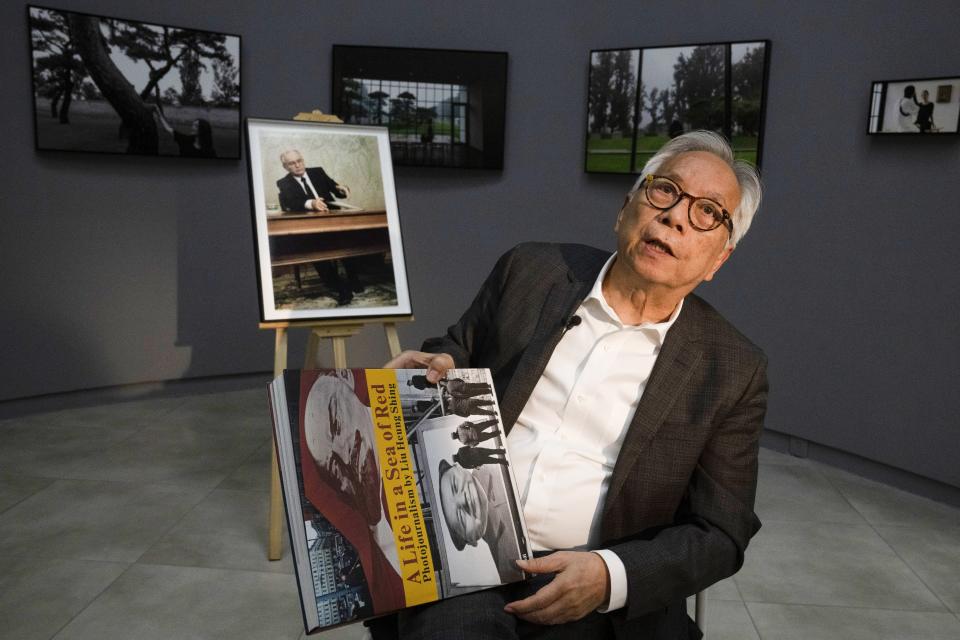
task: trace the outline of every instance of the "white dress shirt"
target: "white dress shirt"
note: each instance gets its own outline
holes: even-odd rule
[[[306,171],[300,176],[293,175],[294,179],[301,188],[303,188],[304,181],[309,187],[308,191],[312,193],[304,203],[304,209],[309,211],[313,208],[312,205],[314,199],[318,197],[318,193]]]
[[[532,550],[593,548],[600,542],[600,520],[604,500],[622,443],[666,335],[681,311],[682,301],[666,322],[625,325],[603,297],[602,283],[617,254],[613,254],[602,269],[590,293],[575,312],[582,322],[565,332],[508,437],[510,456],[519,489]],[[627,582],[624,564],[611,550],[597,550],[607,565],[611,581],[611,593],[606,612],[623,607],[626,601]]]

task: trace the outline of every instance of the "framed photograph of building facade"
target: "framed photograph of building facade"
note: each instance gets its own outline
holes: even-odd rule
[[[868,134],[957,134],[960,129],[960,77],[944,77],[883,81],[872,82]]]
[[[503,169],[506,100],[507,56],[505,52],[468,51],[333,45],[333,111],[347,123],[382,125],[389,127],[393,159],[399,165],[488,169]]]
[[[732,143],[737,157],[759,165],[762,153],[762,141],[770,44],[767,40],[657,47],[599,50],[590,52],[585,154],[585,171],[601,173],[638,173],[651,156],[669,139],[687,131],[703,128],[724,134]]]
[[[33,6],[26,7],[30,32],[36,148],[40,149],[184,157],[236,159],[240,157],[240,36]]]
[[[403,316],[411,313],[387,128],[325,123],[248,119],[246,123],[257,276],[262,321]]]

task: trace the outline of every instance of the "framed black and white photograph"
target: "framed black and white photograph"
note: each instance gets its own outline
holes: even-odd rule
[[[387,128],[311,122],[247,119],[246,125],[261,321],[300,320],[411,315],[411,311]]]
[[[348,123],[383,125],[389,128],[394,162],[398,165],[484,169],[503,169],[506,100],[507,52],[495,52],[333,45],[333,112]]]
[[[868,134],[957,134],[960,129],[960,77],[945,77],[882,81],[872,82]]]
[[[236,159],[240,157],[240,36],[28,5],[34,105],[36,149],[183,157]]]
[[[596,50],[590,53],[585,154],[585,171],[599,173],[638,173],[649,158],[669,139],[694,129],[708,129],[725,135],[731,142],[737,157],[760,165],[770,42],[761,40],[658,47]]]

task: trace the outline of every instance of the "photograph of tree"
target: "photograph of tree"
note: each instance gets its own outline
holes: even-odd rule
[[[240,40],[237,36],[30,6],[28,10],[32,58],[36,147],[42,149],[209,158],[240,158]]]
[[[760,164],[765,80],[769,45],[768,41],[755,41],[637,49],[591,51],[588,93],[585,167],[588,172],[613,173],[637,173],[645,163],[668,139],[694,129],[708,129],[722,133],[731,140],[737,157]]]
[[[399,165],[500,169],[503,163],[507,53],[462,51],[334,45],[333,50],[333,111],[347,123],[388,126],[394,162]]]

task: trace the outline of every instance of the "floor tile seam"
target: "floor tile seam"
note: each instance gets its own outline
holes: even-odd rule
[[[955,533],[960,537],[960,524],[956,525],[940,526],[922,526],[898,523],[889,523],[877,522],[871,526],[894,529],[912,530],[920,532],[928,532],[932,529],[939,533]]]
[[[770,601],[750,599],[745,599],[744,604],[787,606],[814,607],[819,607],[835,609],[853,609],[873,611],[886,611],[906,613],[945,614],[952,615],[954,612],[948,608],[940,609],[918,609],[891,607],[884,607],[859,605],[798,602],[790,602]]]
[[[201,504],[209,498],[215,489],[215,486],[203,494],[190,508],[185,510],[184,513],[167,527],[163,529],[159,536],[155,537],[149,544],[137,557],[134,563],[136,563],[155,546],[159,543],[178,526]]]
[[[730,577],[730,581],[734,586],[738,596],[741,602],[744,602],[743,594],[736,580],[736,573]]]
[[[263,445],[257,447],[244,459],[214,487],[215,490],[220,488],[230,477],[235,472],[245,465],[258,454]],[[271,471],[265,474],[265,480],[264,484],[267,488],[258,492],[263,493],[271,493],[270,482],[271,482],[272,466],[271,467]],[[249,490],[253,492],[257,490]]]
[[[121,560],[110,560],[99,558],[87,558],[65,555],[58,555],[56,551],[39,554],[45,560],[64,560],[96,563],[100,564],[129,565],[133,564],[133,561]],[[13,553],[4,548],[0,547],[0,558],[15,559],[24,559],[24,554],[19,552]]]
[[[223,571],[232,573],[264,575],[271,576],[286,576],[291,578],[295,578],[295,572],[266,571],[255,569],[242,569],[234,567],[217,567],[193,565],[174,564],[159,562],[142,562],[138,560],[131,564],[140,567],[159,567],[168,568],[195,569],[207,571]],[[266,546],[264,546],[264,555],[266,555]]]
[[[186,490],[194,487],[194,485],[186,484],[181,484],[174,482],[121,480],[102,478],[78,477],[61,475],[56,477],[50,476],[46,477],[54,481],[49,485],[40,490],[45,491],[58,482],[106,483],[116,485],[149,486],[158,486],[163,487],[178,488]],[[206,498],[208,494],[204,494],[204,499]]]
[[[0,510],[0,519],[9,511],[25,501],[29,499],[48,488],[60,478],[43,478],[52,480],[52,482],[41,488],[18,500],[14,503]]]
[[[711,594],[708,589],[707,594],[707,599],[708,607],[710,602],[716,601],[718,602],[739,603],[743,603],[742,598],[735,598],[721,597]],[[694,595],[688,596],[688,598],[694,598],[696,594],[692,594]]]
[[[768,461],[758,461],[758,467],[771,466],[790,468],[797,467],[810,469],[814,468],[806,462],[790,462]]]
[[[866,521],[821,520],[803,519],[799,519],[790,520],[779,518],[764,517],[762,513],[757,514],[761,521],[762,525],[772,524],[825,524],[838,525],[861,526],[869,526],[870,523]],[[760,530],[762,531],[762,526]]]
[[[134,564],[131,563],[112,580],[101,589],[97,593],[88,603],[77,611],[66,621],[50,636],[50,640],[54,640],[75,620],[101,597],[109,589],[119,580],[130,571]]]
[[[758,624],[748,606],[746,600],[743,601],[743,606],[754,629],[757,636],[760,640],[765,640],[761,632]]]
[[[899,552],[875,527],[871,526],[880,538],[904,564],[916,578],[941,604],[947,611],[953,611],[951,607],[946,604],[937,592],[921,577],[917,571]]]
[[[900,488],[880,481],[874,480],[848,472],[846,472],[858,479],[877,486],[862,485],[866,489],[885,489],[904,496],[908,498],[930,503],[938,507],[945,507],[954,511],[960,512],[960,510],[952,505],[929,498],[925,496],[906,491]],[[828,474],[823,474],[824,476],[844,498],[849,503],[856,508],[847,496],[843,489],[837,485],[834,481],[843,481],[842,477],[833,478]],[[875,524],[883,526],[896,526],[896,523],[873,522],[868,519],[871,524]],[[960,524],[949,526],[956,527],[960,527]]]
[[[835,483],[833,478],[831,478],[828,474],[820,473],[841,497],[864,521],[866,523],[872,527],[872,524],[869,518],[859,509],[856,506],[850,499],[842,489],[842,488]]]

